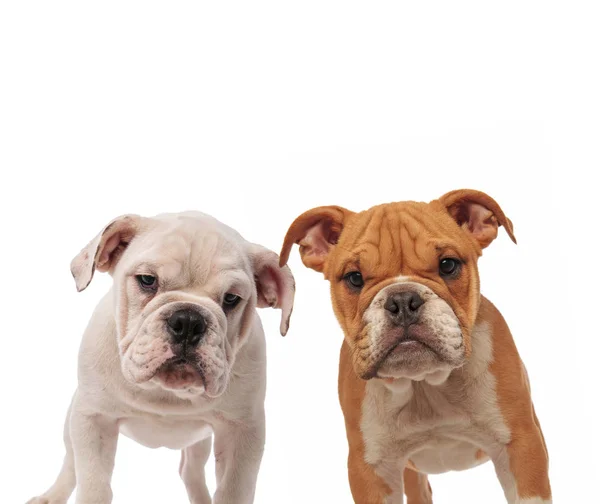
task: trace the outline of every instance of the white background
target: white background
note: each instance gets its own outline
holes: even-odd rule
[[[377,203],[405,199],[430,200],[451,189],[469,187],[490,192],[514,222],[518,247],[502,232],[480,261],[483,291],[507,317],[531,378],[535,403],[549,446],[555,503],[595,502],[600,452],[597,416],[599,338],[597,184],[600,101],[598,13],[589,2],[296,2],[81,2],[12,0],[0,3],[0,54],[1,356],[0,503],[22,503],[51,485],[62,461],[62,421],[76,382],[76,357],[80,336],[94,306],[110,284],[110,277],[98,274],[89,289],[78,295],[68,269],[71,258],[112,218],[127,211],[145,215],[187,209],[204,210],[239,230],[247,238],[278,251],[287,227],[298,214],[315,205],[338,204],[358,211]],[[267,447],[258,483],[257,504],[351,503],[345,469],[347,452],[343,422],[337,400],[337,358],[342,335],[330,308],[327,283],[318,274],[303,268],[295,249],[290,264],[297,280],[297,298],[288,337],[278,335],[279,312],[262,310],[268,343]],[[121,437],[113,482],[115,504],[186,502],[185,490],[177,474],[179,453],[162,450],[151,451]],[[505,502],[490,463],[475,470],[431,477],[436,504]]]

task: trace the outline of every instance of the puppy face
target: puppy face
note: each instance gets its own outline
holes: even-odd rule
[[[477,261],[482,249],[496,237],[499,223],[505,225],[512,237],[512,225],[495,202],[488,196],[475,191],[456,191],[430,203],[403,202],[381,205],[359,213],[354,213],[339,207],[322,207],[305,213],[296,220],[288,232],[282,253],[282,263],[286,258],[293,243],[298,243],[304,264],[322,272],[330,282],[333,307],[352,353],[355,372],[363,379],[407,377],[418,380],[427,378],[431,382],[442,382],[454,368],[461,366],[469,355],[471,346],[470,335],[479,308],[479,283]]]
[[[248,337],[257,306],[273,306],[283,309],[282,334],[286,332],[293,301],[293,278],[288,268],[279,268],[277,255],[259,246],[246,242],[239,234],[210,217],[199,213],[158,216],[151,219],[134,216],[124,216],[114,221],[73,260],[72,269],[80,290],[89,283],[94,268],[111,271],[114,279],[115,303],[115,317],[122,370],[126,379],[143,387],[159,386],[181,395],[200,394],[216,397],[223,393],[227,385],[236,354]]]

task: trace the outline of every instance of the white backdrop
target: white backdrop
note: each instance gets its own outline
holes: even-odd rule
[[[188,209],[204,210],[239,230],[247,238],[278,251],[288,225],[301,212],[315,205],[338,204],[358,211],[377,203],[403,199],[430,200],[454,188],[471,187],[491,193],[514,223],[518,247],[502,232],[480,261],[483,291],[500,308],[510,324],[532,381],[534,399],[550,450],[555,503],[592,502],[600,468],[596,410],[598,398],[598,245],[596,216],[599,124],[598,15],[590,2],[312,2],[86,2],[8,1],[0,3],[0,152],[2,364],[0,503],[22,503],[54,482],[63,454],[61,434],[64,415],[76,383],[76,357],[80,336],[94,306],[110,284],[109,276],[97,275],[88,291],[77,295],[69,270],[70,259],[112,218],[127,211],[146,215]],[[351,503],[345,469],[347,452],[343,422],[337,399],[337,359],[342,336],[329,305],[328,286],[317,273],[304,269],[295,250],[289,263],[297,279],[296,304],[288,337],[278,336],[278,311],[261,311],[268,339],[267,444],[255,501],[260,504]],[[179,453],[147,449],[121,437],[113,483],[115,504],[186,502],[185,490],[177,474]],[[471,471],[431,477],[436,504],[505,502],[490,463]]]

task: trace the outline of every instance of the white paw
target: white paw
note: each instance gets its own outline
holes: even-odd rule
[[[25,504],[66,504],[68,500],[62,499],[54,499],[49,497],[41,496],[40,496],[32,498]]]

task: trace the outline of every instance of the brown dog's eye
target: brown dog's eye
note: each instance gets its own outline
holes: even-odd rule
[[[345,274],[344,279],[351,288],[360,289],[364,286],[364,280],[360,272],[356,271]]]
[[[141,288],[148,291],[156,291],[158,287],[157,277],[150,275],[137,275],[136,278]]]
[[[440,275],[443,277],[452,277],[457,275],[460,271],[461,263],[458,259],[450,258],[445,258],[440,261],[439,268]]]

